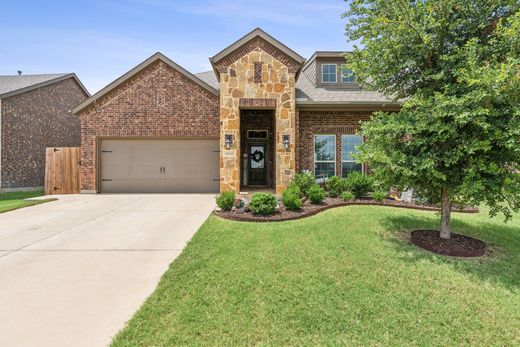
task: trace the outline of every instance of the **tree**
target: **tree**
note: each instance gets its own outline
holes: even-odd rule
[[[368,163],[377,181],[405,189],[411,188],[441,203],[440,237],[447,239],[451,236],[451,208],[454,201],[477,205],[484,203],[488,205],[492,216],[502,212],[508,220],[520,206],[520,60],[520,2],[516,0],[352,0],[349,11],[344,14],[347,19],[346,34],[349,39],[360,43],[348,57],[347,63],[365,87],[403,101],[402,109],[396,113],[377,112],[361,129],[368,140],[361,146],[359,157],[361,161]]]

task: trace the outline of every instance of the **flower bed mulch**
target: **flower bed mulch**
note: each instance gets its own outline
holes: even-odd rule
[[[419,247],[438,254],[457,257],[478,257],[483,256],[486,252],[486,245],[483,241],[467,236],[453,233],[450,239],[442,239],[439,235],[439,231],[433,230],[416,230],[411,233],[411,239],[412,243]]]
[[[368,205],[385,206],[430,211],[439,211],[438,207],[431,205],[420,205],[409,203],[401,202],[391,199],[386,199],[379,202],[369,198],[346,202],[339,198],[332,198],[326,197],[321,205],[316,205],[312,204],[308,201],[304,202],[300,210],[287,210],[284,206],[280,206],[279,210],[274,214],[266,216],[256,215],[249,211],[214,211],[214,215],[227,219],[239,221],[273,222],[278,221],[283,221],[299,219],[317,214],[322,211],[332,208],[353,205]],[[478,208],[468,207],[460,208],[455,206],[452,210],[455,212],[470,213],[475,213],[479,212]]]

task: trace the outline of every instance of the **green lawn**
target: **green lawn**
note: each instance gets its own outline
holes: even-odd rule
[[[482,259],[465,260],[442,257],[417,249],[406,240],[407,231],[417,228],[435,228],[438,220],[434,213],[372,206],[351,206],[326,211],[314,217],[292,222],[256,224],[226,221],[211,216],[165,274],[156,290],[113,342],[113,346],[171,346],[175,345],[210,346],[453,346],[463,345],[502,346],[520,345],[520,216],[505,225],[500,218],[489,220],[486,212],[476,215],[454,214],[455,231],[480,238],[492,246],[492,254]]]
[[[43,195],[43,191],[26,191],[24,192],[18,192],[0,193],[0,213],[6,212],[24,207],[40,204],[46,202],[51,201],[54,199],[49,199],[34,201],[25,201],[24,199],[41,196]]]

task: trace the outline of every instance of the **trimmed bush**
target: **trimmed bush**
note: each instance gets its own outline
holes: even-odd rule
[[[358,172],[354,172],[349,174],[349,175],[346,179],[346,186],[349,191],[351,191],[355,198],[359,199],[367,195],[373,188],[373,178]]]
[[[255,214],[266,215],[273,214],[276,210],[277,203],[276,199],[274,195],[269,193],[255,193],[252,197],[249,205],[249,209]]]
[[[293,179],[292,184],[295,184],[299,188],[302,195],[307,195],[307,193],[310,187],[315,184],[315,176],[311,173],[306,173],[300,172],[295,175]]]
[[[382,201],[386,198],[387,194],[387,192],[380,190],[378,190],[374,192],[372,196],[375,201]]]
[[[312,204],[321,204],[325,196],[325,192],[323,188],[317,184],[314,184],[309,188],[308,193],[308,197]]]
[[[296,210],[300,209],[302,203],[301,202],[301,192],[298,186],[294,184],[291,184],[282,194],[282,201],[285,207],[289,210]]]
[[[329,194],[329,196],[334,198],[340,196],[346,189],[346,180],[341,178],[337,176],[333,176],[328,179],[327,185]]]
[[[341,194],[341,199],[346,202],[354,200],[354,196],[351,192],[347,191]]]
[[[235,201],[235,192],[233,191],[226,191],[228,192],[223,192],[219,194],[216,198],[216,203],[218,207],[222,210],[229,210],[232,208]]]

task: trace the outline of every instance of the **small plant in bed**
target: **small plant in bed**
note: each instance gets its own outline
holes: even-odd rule
[[[282,201],[287,210],[299,210],[302,204],[301,199],[301,192],[298,186],[294,184],[292,184],[288,186],[288,187],[282,194]]]
[[[313,184],[310,188],[308,192],[308,197],[312,204],[321,204],[323,201],[325,197],[325,192],[323,188],[317,184]]]
[[[330,197],[335,198],[341,196],[341,194],[345,191],[347,187],[346,185],[347,181],[337,176],[334,176],[330,177],[327,183],[328,190],[329,194]]]
[[[223,192],[216,197],[216,203],[219,208],[224,211],[229,210],[233,207],[233,205],[235,202],[235,192],[233,191],[226,191],[228,192]]]
[[[341,194],[341,199],[346,202],[348,202],[354,200],[354,196],[351,192],[347,191]]]
[[[276,210],[277,204],[276,198],[273,194],[267,193],[255,193],[252,197],[249,205],[249,209],[255,214],[263,215],[267,215],[274,214]]]
[[[373,193],[372,197],[374,201],[380,202],[384,200],[387,196],[388,195],[386,191],[381,190],[377,190]]]
[[[300,191],[302,196],[307,194],[308,191],[311,186],[315,184],[315,177],[312,173],[308,172],[298,172],[294,177],[292,183],[298,187]]]
[[[349,175],[346,179],[346,186],[349,191],[351,191],[355,198],[359,199],[366,196],[373,188],[373,179],[371,176],[365,175],[359,172],[354,172],[349,174]]]

